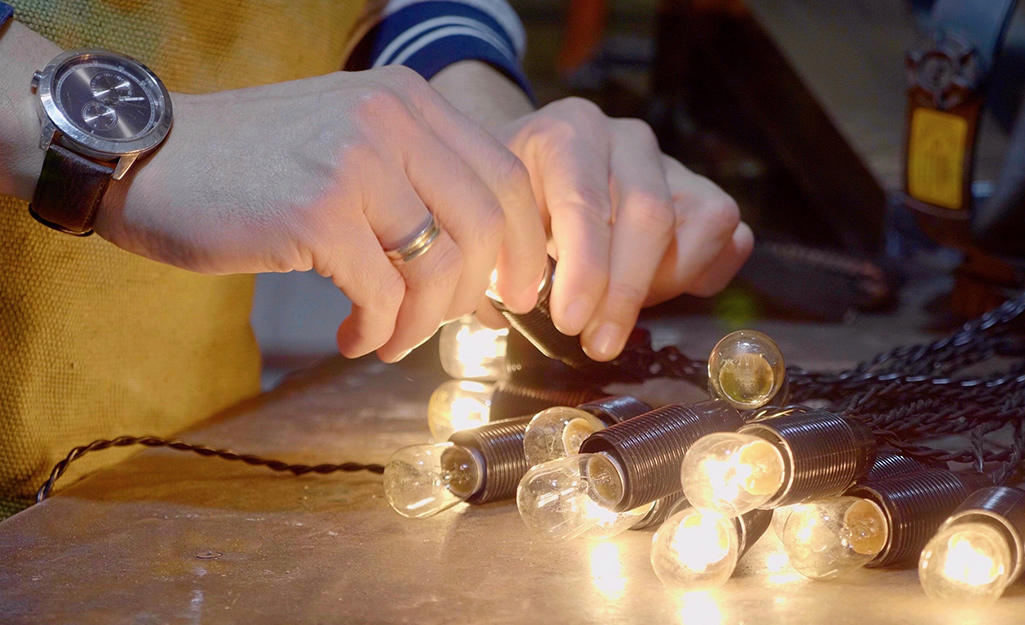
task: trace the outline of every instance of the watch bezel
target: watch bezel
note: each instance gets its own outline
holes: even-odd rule
[[[62,143],[69,147],[78,149],[87,155],[102,159],[133,155],[141,155],[154,149],[163,142],[171,128],[173,116],[171,98],[165,86],[152,70],[132,57],[105,49],[93,48],[66,51],[53,59],[39,72],[35,90],[43,113],[48,118],[62,135]],[[71,122],[57,104],[53,90],[58,71],[73,62],[87,62],[100,56],[113,57],[152,81],[161,97],[160,116],[154,126],[142,136],[128,140],[113,140],[101,138],[88,133]],[[150,103],[156,108],[156,103]]]

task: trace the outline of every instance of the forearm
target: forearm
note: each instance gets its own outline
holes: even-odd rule
[[[459,110],[486,128],[492,130],[532,112],[534,108],[529,98],[518,85],[487,63],[472,60],[459,62],[449,66],[434,76],[430,81],[431,85]]]
[[[38,146],[40,127],[35,107],[34,96],[30,88],[30,80],[34,71],[41,69],[60,52],[60,48],[16,21],[0,30],[0,195],[11,195],[24,199],[30,199],[41,169],[44,153]]]

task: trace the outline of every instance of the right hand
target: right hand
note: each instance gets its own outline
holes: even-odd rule
[[[399,66],[356,73],[337,73],[303,80],[198,96],[173,94],[175,124],[165,144],[150,158],[135,165],[124,182],[112,185],[94,225],[98,234],[128,251],[193,271],[215,274],[304,271],[312,269],[327,277],[353,301],[352,314],[342,322],[337,335],[340,352],[351,358],[376,350],[382,361],[394,361],[431,336],[442,322],[476,310],[497,264],[499,293],[510,310],[525,312],[533,306],[546,259],[545,235],[526,169],[511,152],[449,105],[415,73]],[[382,250],[402,244],[424,224],[430,208],[443,231],[428,252],[404,264],[393,265]]]

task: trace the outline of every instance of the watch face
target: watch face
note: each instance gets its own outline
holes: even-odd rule
[[[86,132],[104,139],[118,141],[128,141],[142,136],[155,126],[161,102],[149,77],[115,58],[105,59],[100,55],[83,62],[69,63],[59,70],[55,82],[55,101],[69,122]]]
[[[168,93],[157,77],[144,66],[131,58],[103,50],[68,51],[59,56],[39,74],[38,92],[44,112],[62,133],[65,141],[71,141],[87,153],[101,157],[144,153],[159,144],[167,134],[171,123],[171,103]]]

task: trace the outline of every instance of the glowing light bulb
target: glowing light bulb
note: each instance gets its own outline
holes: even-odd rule
[[[433,393],[428,404],[428,425],[435,441],[447,441],[452,434],[459,431],[476,427],[490,422],[491,403],[495,387],[490,384],[460,380],[452,380],[442,384]]]
[[[713,347],[708,363],[710,393],[741,409],[754,409],[769,403],[781,389],[786,379],[785,362],[781,351],[774,341],[763,333],[751,330],[742,330],[728,334]]]
[[[722,586],[731,576],[739,559],[740,541],[734,520],[715,512],[687,507],[669,517],[656,532],[652,541],[651,562],[655,572],[664,585],[688,590],[714,589]]]
[[[889,535],[889,525],[885,513],[875,502],[863,498],[843,496],[818,499],[794,506],[785,525],[782,541],[792,566],[804,576],[815,579],[831,579],[863,566],[873,560],[886,546]]]
[[[591,454],[579,454],[541,464],[532,468],[524,475],[517,489],[517,505],[522,519],[530,530],[546,539],[558,541],[583,536],[592,530],[599,534],[605,534],[611,529],[618,528],[623,521],[621,514],[614,511],[615,506],[623,499],[624,487],[622,470],[614,459],[603,453]]]
[[[439,333],[439,353],[442,367],[451,377],[461,379],[483,379],[492,380],[499,379],[509,376],[507,354],[509,329],[494,329],[488,328],[479,323],[474,316],[468,315],[443,326]]]
[[[782,541],[784,533],[784,528],[787,520],[798,504],[793,505],[783,506],[774,509],[771,525],[776,536]]]
[[[1012,578],[1012,552],[1005,535],[988,523],[969,521],[947,525],[933,537],[922,552],[919,563],[919,577],[921,585],[930,598],[959,603],[988,603],[998,599]]]
[[[696,508],[716,511],[729,517],[739,516],[757,508],[771,500],[782,487],[786,470],[782,454],[773,444],[762,438],[748,434],[734,433],[714,433],[701,438],[693,444],[684,457],[681,468],[681,481],[686,499]]]
[[[385,467],[383,478],[384,490],[389,503],[396,512],[409,518],[423,518],[431,516],[451,507],[471,497],[482,487],[484,474],[480,458],[474,450],[448,443],[409,446],[398,450],[391,457]]]
[[[601,419],[582,409],[566,407],[552,407],[544,410],[536,414],[527,427],[524,437],[524,452],[529,465],[533,466],[572,455],[577,454],[583,441],[592,433],[603,429],[607,426]]]

